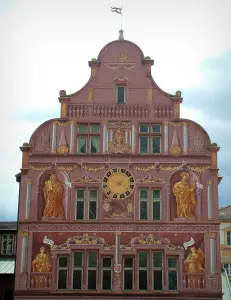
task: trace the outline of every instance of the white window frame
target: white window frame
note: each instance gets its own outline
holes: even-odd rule
[[[160,188],[154,188],[151,190],[152,194],[152,212],[151,210],[152,217],[152,221],[156,221],[162,220],[162,192]],[[154,202],[159,202],[160,204],[160,219],[158,220],[154,219],[156,220],[153,219],[153,206]],[[159,190],[160,192],[160,198],[158,199],[159,198],[154,198],[153,195],[153,191],[155,190]]]
[[[72,285],[71,285],[73,290],[80,291],[82,290],[83,280],[83,275],[84,267],[83,269],[84,258],[84,254],[86,254],[82,251],[74,251],[72,254]],[[74,278],[74,272],[75,270],[79,270],[83,271],[81,273],[81,289],[75,289],[73,288]],[[82,264],[81,268],[80,266],[76,267],[74,265],[74,254],[76,253],[82,253]]]
[[[224,262],[223,267],[226,271],[228,276],[231,276],[231,263],[225,263]],[[225,265],[228,265],[228,268],[225,268]]]
[[[111,283],[111,289],[109,290],[112,290],[112,282],[113,284],[112,275],[112,257],[110,256],[102,256],[102,265],[101,280],[101,287],[103,291],[110,291],[108,290],[103,289],[103,272],[106,271],[110,271],[111,273],[111,281],[110,285]],[[111,267],[104,267],[103,264],[103,259],[106,258],[110,258],[111,260]]]

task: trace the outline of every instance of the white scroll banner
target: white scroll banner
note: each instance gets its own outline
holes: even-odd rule
[[[191,237],[191,239],[183,244],[184,248],[187,249],[187,248],[195,243],[194,239]]]
[[[49,244],[52,248],[54,244],[54,242],[53,241],[47,238],[47,236],[45,236],[43,240],[44,245],[45,244]]]

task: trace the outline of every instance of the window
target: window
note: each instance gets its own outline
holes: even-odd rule
[[[14,250],[14,235],[12,234],[2,234],[1,239],[2,240],[1,243],[1,254],[4,255],[12,255]]]
[[[82,289],[82,285],[83,267],[83,253],[81,252],[74,252],[73,255],[73,270],[72,285],[72,289],[80,290]]]
[[[100,149],[100,124],[78,124],[77,127],[78,136],[77,137],[77,153],[99,153]]]
[[[76,199],[76,219],[79,220],[84,220],[85,218],[85,203],[88,202],[88,209],[87,218],[90,220],[96,220],[97,218],[97,204],[98,194],[98,190],[93,188],[89,188],[85,189],[77,189],[76,194],[77,194]]]
[[[227,234],[227,245],[230,246],[231,246],[231,231],[228,231]]]
[[[90,290],[96,290],[97,284],[97,269],[98,257],[98,253],[96,252],[88,252],[88,263],[87,280],[87,289]]]
[[[66,256],[60,256],[58,259],[58,288],[59,290],[63,290],[67,289],[67,284],[68,266],[68,257]]]
[[[124,290],[133,290],[133,271],[134,261],[133,257],[124,257],[123,262],[124,271],[123,274],[123,286]]]
[[[225,264],[223,265],[225,270],[226,270],[228,276],[231,276],[231,264]]]
[[[138,269],[138,279],[139,285],[138,289],[141,290],[147,290],[148,282],[148,252],[139,252],[139,259],[138,264],[139,262]]]
[[[153,290],[162,290],[163,288],[163,253],[161,252],[153,252],[152,270],[153,275],[152,273]]]
[[[146,189],[141,189],[140,192],[140,220],[147,220],[148,218],[148,190]]]
[[[177,265],[177,257],[169,257],[167,258],[168,276],[168,289],[171,290],[177,290],[178,286],[178,282]]]
[[[116,96],[116,100],[118,104],[125,104],[125,87],[123,86],[117,86],[116,89],[116,94],[117,92]]]
[[[153,154],[157,154],[161,153],[161,124],[140,124],[139,127],[139,152],[142,154],[152,153]]]
[[[153,189],[152,192],[152,219],[155,220],[161,220],[161,193],[160,189]]]
[[[146,220],[150,219],[155,220],[161,220],[161,190],[159,189],[140,189],[139,194],[139,219],[142,220]],[[147,199],[152,199],[152,204],[150,205],[151,209],[150,216],[148,212],[149,211],[148,206],[149,208],[149,200]],[[152,196],[150,197],[149,198],[149,193],[152,193]]]
[[[103,257],[102,260],[103,260],[102,265],[102,290],[111,290],[112,288],[112,258],[110,257]]]

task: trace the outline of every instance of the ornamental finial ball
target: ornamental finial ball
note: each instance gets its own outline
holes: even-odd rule
[[[176,95],[177,97],[181,97],[181,91],[176,91]]]
[[[25,142],[24,141],[23,146],[29,146],[29,143]]]
[[[66,91],[65,90],[61,90],[59,93],[60,97],[64,97],[66,95]]]

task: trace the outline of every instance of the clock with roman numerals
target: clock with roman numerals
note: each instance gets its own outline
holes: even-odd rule
[[[112,169],[106,173],[103,179],[103,189],[106,195],[111,198],[119,200],[124,199],[128,197],[133,193],[134,189],[135,180],[131,173],[125,169],[121,168],[114,168]]]

